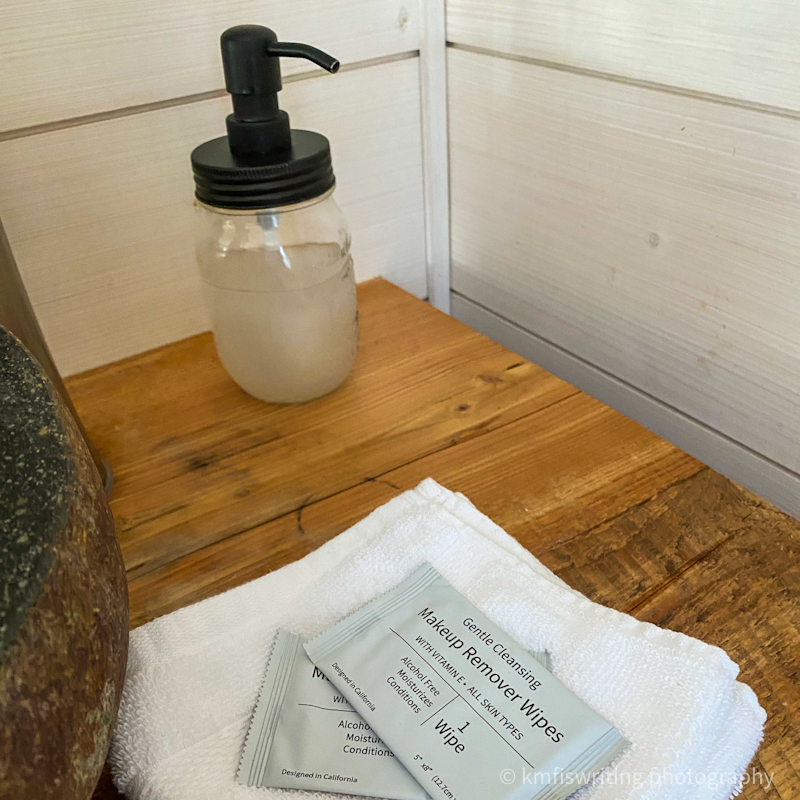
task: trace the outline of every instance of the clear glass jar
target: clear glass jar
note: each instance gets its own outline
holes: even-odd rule
[[[197,258],[218,355],[227,371],[240,387],[261,400],[280,403],[300,403],[329,393],[343,382],[350,370],[356,353],[358,333],[355,284],[348,226],[330,190],[317,198],[293,205],[270,209],[246,210],[223,209],[195,202]]]

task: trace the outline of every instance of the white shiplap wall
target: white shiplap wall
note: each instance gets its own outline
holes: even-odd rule
[[[625,82],[635,79],[741,101],[799,111],[800,107],[800,46],[796,33],[800,19],[800,8],[794,0],[771,0],[757,3],[750,0],[727,0],[723,3],[712,0],[553,0],[448,0],[448,39],[454,43],[488,49],[499,54],[525,57],[572,69],[597,71]]]
[[[15,129],[206,92],[224,87],[218,40],[223,29],[236,24],[260,24],[273,28],[282,40],[312,43],[335,54],[344,65],[419,49],[418,15],[414,4],[381,0],[197,0],[137,0],[133,2],[100,2],[96,0],[0,0],[2,35],[0,53],[0,130]],[[283,75],[317,71],[307,60],[289,59],[282,61]]]
[[[382,275],[421,297],[427,293],[420,101],[418,6],[382,0],[212,3],[205,0],[147,0],[138,4],[98,4],[84,0],[23,2],[0,0],[4,28],[0,38],[0,213],[37,314],[61,372],[70,375],[208,329],[195,263],[192,232],[193,192],[189,155],[195,145],[223,133],[230,100],[224,93],[217,37],[225,27],[247,21],[273,26],[282,38],[309,42],[329,50],[343,61],[343,69],[334,77],[302,61],[286,59],[281,103],[291,115],[293,126],[317,129],[331,138],[338,199],[351,225],[357,280]]]
[[[548,366],[592,390],[598,381],[568,365],[580,362],[607,377],[606,399],[797,514],[800,503],[792,499],[800,469],[800,62],[800,44],[788,33],[800,23],[799,6],[777,3],[759,13],[694,0],[667,7],[655,2],[500,2],[456,0],[448,5],[448,55],[454,313],[518,344],[527,330],[530,354],[549,352]],[[670,409],[670,425],[660,425],[658,408]],[[775,469],[786,479],[780,492],[773,491]]]

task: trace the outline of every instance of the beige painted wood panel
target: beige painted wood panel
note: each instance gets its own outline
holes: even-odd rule
[[[454,290],[796,472],[800,469],[800,125],[796,120],[497,58],[449,50],[453,275]]]
[[[448,0],[448,37],[452,42],[543,60],[759,103],[800,110],[800,38],[796,35],[800,24],[800,5],[794,0],[772,0],[763,3],[750,0],[670,0],[571,0]]]
[[[192,228],[193,192],[189,155],[194,146],[223,132],[228,100],[217,99],[16,139],[0,143],[0,211],[32,301],[61,372],[70,375],[208,329],[194,257]],[[418,58],[287,84],[282,98],[295,126],[319,130],[331,138],[338,201],[351,224],[357,280],[382,275],[422,297],[426,286]]]
[[[121,0],[0,0],[0,131],[29,126],[224,88],[218,38],[227,26],[250,23],[272,26],[283,40],[306,41],[329,50],[344,64],[418,49],[418,4],[404,0],[224,0]],[[285,59],[284,75],[317,68],[302,60]]]

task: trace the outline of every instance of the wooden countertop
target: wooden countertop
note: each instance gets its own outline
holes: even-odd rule
[[[723,647],[742,668],[741,678],[752,686],[769,715],[765,740],[752,766],[774,779],[772,787],[747,785],[743,798],[800,798],[800,524],[635,423],[495,343],[380,279],[359,285],[361,344],[353,374],[335,394],[301,406],[273,406],[251,399],[230,380],[217,359],[208,333],[71,378],[67,384],[92,440],[113,466],[116,481],[111,503],[128,572],[133,626],[257,577],[305,555],[394,496],[428,477],[463,493],[565,581],[595,601]],[[117,797],[106,775],[96,797]]]

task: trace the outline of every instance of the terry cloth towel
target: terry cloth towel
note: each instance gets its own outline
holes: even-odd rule
[[[310,638],[397,583],[427,561],[492,620],[531,651],[551,651],[554,675],[615,726],[632,745],[597,781],[580,792],[580,800],[724,800],[736,793],[736,780],[745,771],[761,739],[766,716],[750,688],[736,681],[738,668],[723,650],[595,604],[571,589],[461,495],[454,494],[429,479],[374,511],[365,519],[303,559],[252,582],[153,621],[132,632],[127,676],[110,756],[116,785],[133,800],[253,800],[286,796],[286,791],[248,788],[235,783],[236,769],[274,635],[281,626]],[[313,793],[313,797],[343,797]]]

